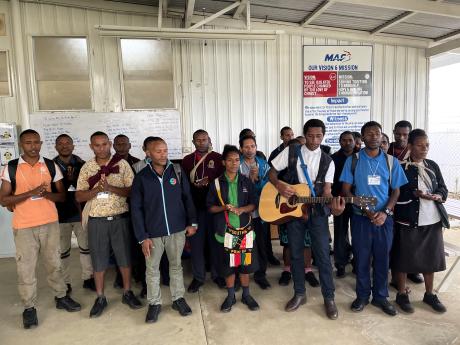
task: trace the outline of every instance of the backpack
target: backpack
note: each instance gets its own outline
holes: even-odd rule
[[[8,162],[8,172],[9,174],[12,191],[13,195],[14,194],[16,187],[16,174],[19,161],[19,159],[15,159]],[[44,161],[51,176],[51,181],[53,181],[55,177],[56,173],[56,167],[54,161],[51,160],[47,158],[43,157]],[[52,187],[54,186],[54,182],[52,182]]]
[[[385,157],[387,165],[389,172],[389,186],[391,190],[392,172],[392,171],[394,163],[394,157],[384,152]],[[353,177],[355,176],[355,172],[359,157],[359,152],[352,154],[352,156],[351,169]]]

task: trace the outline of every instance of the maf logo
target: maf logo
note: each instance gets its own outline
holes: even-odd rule
[[[351,53],[348,51],[344,51],[344,53],[340,54],[326,54],[324,60],[324,61],[337,62],[346,62],[351,60]]]

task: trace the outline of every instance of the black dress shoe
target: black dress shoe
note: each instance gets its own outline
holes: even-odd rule
[[[246,295],[248,296],[243,296],[241,301],[242,301],[243,304],[247,305],[248,309],[252,311],[255,311],[259,309],[259,305],[251,295]]]
[[[332,320],[334,320],[338,318],[338,310],[334,301],[335,300],[324,300],[324,304],[327,317]]]
[[[279,260],[273,255],[271,255],[267,257],[269,264],[273,266],[280,266],[281,263],[280,260]]]
[[[36,309],[33,307],[32,307],[24,310],[23,315],[23,325],[25,329],[29,329],[38,326],[38,321]]]
[[[142,307],[142,303],[139,300],[130,289],[129,291],[125,292],[122,297],[122,302],[123,304],[127,304],[131,309],[138,309]]]
[[[279,280],[279,285],[284,286],[288,286],[291,279],[291,273],[287,271],[283,271]]]
[[[294,297],[289,301],[288,302],[285,307],[285,311],[290,312],[297,310],[300,306],[305,304],[307,299],[305,295],[294,295]]]
[[[97,297],[94,304],[92,308],[91,307],[90,316],[91,318],[95,317],[99,317],[107,306],[107,300],[105,296],[101,296]]]
[[[440,302],[437,296],[438,295],[425,293],[424,295],[423,302],[431,306],[436,312],[443,313],[447,311],[446,307]]]
[[[75,301],[70,297],[67,294],[65,297],[59,298],[55,297],[56,307],[58,309],[63,309],[69,312],[73,312],[80,311],[81,309],[81,305]]]
[[[352,303],[350,309],[354,312],[361,312],[364,308],[365,306],[369,304],[369,302],[366,298],[366,300],[361,300],[363,299],[356,298]]]
[[[407,276],[408,279],[417,284],[420,284],[424,282],[423,276],[419,273],[408,273]]]
[[[96,291],[96,288],[94,278],[90,278],[83,281],[83,288],[88,289],[94,291]]]
[[[193,313],[191,309],[187,303],[184,298],[180,298],[173,302],[172,307],[174,310],[178,311],[181,316],[187,316]]]
[[[396,301],[395,301],[401,309],[403,311],[407,313],[414,313],[414,310],[411,304],[407,293],[402,293],[404,294],[398,293],[397,293],[396,297]]]
[[[221,312],[222,312],[226,313],[231,311],[233,305],[236,304],[236,299],[234,295],[232,296],[227,296],[220,308]]]
[[[308,271],[310,272],[305,273],[305,279],[309,284],[312,287],[317,287],[321,284],[319,282],[312,271]]]
[[[189,286],[187,290],[190,293],[194,293],[198,292],[200,287],[203,286],[203,282],[198,281],[197,279],[193,278],[193,279]]]
[[[373,305],[379,308],[385,313],[388,315],[393,316],[397,315],[397,311],[393,305],[386,299],[381,300],[377,300],[373,299],[371,303]]]
[[[264,277],[262,278],[254,279],[254,281],[258,284],[261,289],[265,290],[271,288],[271,286],[267,279]]]
[[[66,294],[69,295],[72,291],[72,287],[70,283],[67,283],[66,285],[67,287]]]
[[[161,305],[159,304],[155,304],[157,305],[149,305],[148,310],[145,321],[147,323],[153,323],[157,322],[159,314],[160,314],[161,310]]]
[[[339,266],[338,268],[337,266],[336,277],[339,278],[344,278],[345,276],[345,267],[341,266]]]
[[[218,278],[214,278],[213,281],[220,289],[222,289],[226,288],[226,284],[225,279],[221,277],[216,277]]]

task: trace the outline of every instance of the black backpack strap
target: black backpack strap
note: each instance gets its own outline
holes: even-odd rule
[[[322,151],[320,160],[318,173],[316,179],[316,181],[323,182],[325,181],[325,178],[330,165],[332,159],[326,152]]]
[[[54,179],[56,174],[56,166],[54,161],[47,158],[44,158],[45,163],[51,176],[51,181],[53,182]]]
[[[56,166],[54,161],[44,157],[44,161],[50,174],[51,178],[51,189],[53,193],[55,193],[57,192],[57,188],[55,186],[54,180],[56,173]]]
[[[292,144],[294,145],[289,145],[288,165],[288,170],[291,172],[296,172],[297,170],[298,150],[299,152],[299,145]]]
[[[19,159],[15,159],[8,162],[8,172],[10,180],[11,187],[12,189],[12,193],[14,194],[16,186],[16,175]]]

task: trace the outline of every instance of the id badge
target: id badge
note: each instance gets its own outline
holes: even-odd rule
[[[43,197],[37,196],[32,196],[30,199],[34,201],[43,199]]]
[[[379,186],[381,183],[381,176],[377,175],[368,175],[368,185],[372,185]]]
[[[107,192],[99,192],[97,195],[97,199],[108,199],[109,197],[109,193]]]

